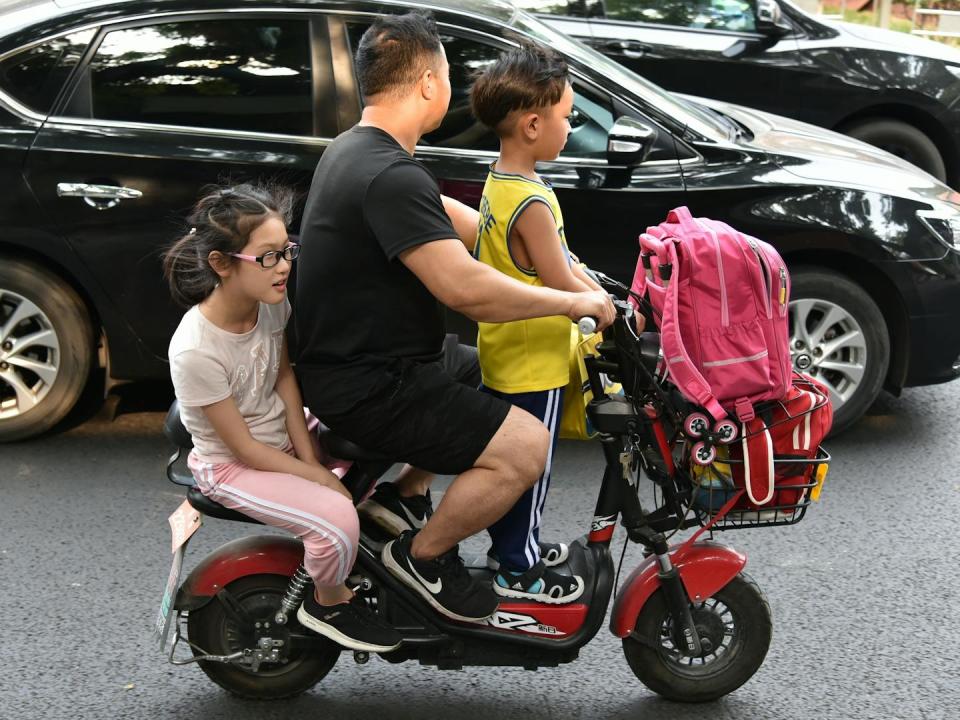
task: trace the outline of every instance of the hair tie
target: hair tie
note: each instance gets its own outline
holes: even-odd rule
[[[188,234],[191,235],[195,235],[196,233],[196,229],[195,227],[191,227]]]

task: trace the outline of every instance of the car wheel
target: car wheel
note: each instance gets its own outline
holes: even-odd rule
[[[811,375],[829,388],[834,410],[833,434],[842,432],[862,416],[879,394],[888,370],[890,354],[890,342],[887,326],[877,305],[863,289],[844,275],[823,268],[799,267],[791,270],[790,347],[794,369]]]
[[[946,167],[939,149],[927,135],[918,129],[904,122],[890,119],[874,119],[847,126],[841,131],[845,134],[885,150],[919,167],[942,182],[946,181]]]
[[[73,289],[52,273],[35,264],[19,260],[5,260],[0,263],[0,442],[8,442],[36,435],[52,427],[72,409],[81,395],[89,375],[95,348],[91,322],[84,303]]]

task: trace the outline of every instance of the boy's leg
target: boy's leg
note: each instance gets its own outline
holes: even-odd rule
[[[486,392],[503,398],[515,406],[525,410],[542,422],[550,433],[550,444],[544,471],[534,486],[525,492],[505,515],[488,529],[495,553],[503,567],[517,573],[523,572],[535,566],[541,560],[538,542],[542,511],[550,481],[552,460],[557,441],[557,424],[562,401],[563,388],[539,392],[512,394],[499,393],[486,388],[481,388]]]
[[[553,458],[558,438],[564,387],[547,391],[517,394],[502,394],[486,390],[526,410],[543,422],[550,434],[550,447],[543,473],[537,483],[521,497],[511,510],[489,528],[493,544],[493,551],[499,560],[499,571],[494,580],[494,590],[498,595],[555,604],[572,602],[581,596],[584,588],[583,580],[578,576],[563,575],[547,567],[541,555],[539,532],[547,493],[549,489]]]

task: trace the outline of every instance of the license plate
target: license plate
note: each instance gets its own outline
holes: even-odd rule
[[[824,482],[828,472],[828,466],[826,463],[818,465],[815,476],[816,478],[816,484],[812,490],[810,496],[813,501],[819,501]]]
[[[178,588],[186,546],[189,540],[202,524],[202,516],[185,500],[168,519],[171,530],[173,559],[154,627],[154,635],[161,650],[165,650],[169,634],[175,615],[175,600]]]

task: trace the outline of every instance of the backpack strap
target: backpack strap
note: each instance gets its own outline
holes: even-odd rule
[[[744,467],[744,484],[749,499],[755,505],[760,506],[770,502],[774,494],[774,454],[772,437],[766,423],[759,415],[741,425],[741,443]]]
[[[679,328],[679,305],[678,292],[679,280],[676,274],[678,267],[678,257],[675,242],[669,241],[666,249],[675,274],[673,280],[666,283],[661,330],[661,341],[668,370],[677,385],[707,411],[715,421],[727,417],[727,413],[720,405],[713,393],[711,387],[693,363],[685,347]]]

